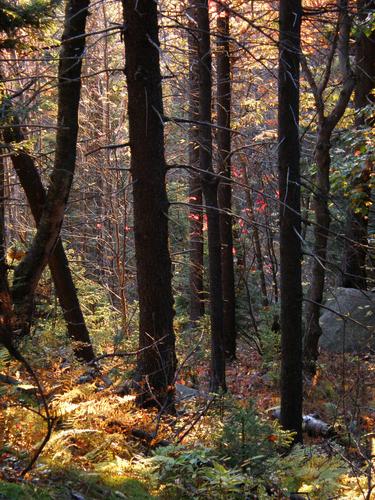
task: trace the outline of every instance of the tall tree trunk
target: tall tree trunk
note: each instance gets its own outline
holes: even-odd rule
[[[313,205],[315,216],[314,241],[313,253],[314,257],[312,268],[311,284],[305,311],[306,323],[306,329],[304,337],[304,366],[307,373],[314,374],[316,369],[316,361],[318,357],[318,347],[321,330],[319,322],[320,308],[323,299],[326,265],[326,259],[330,220],[328,201],[330,190],[329,176],[330,172],[330,143],[333,131],[344,114],[353,91],[355,82],[354,76],[351,70],[349,55],[350,32],[351,24],[348,12],[348,0],[337,0],[338,9],[337,40],[338,53],[343,81],[339,96],[333,110],[326,117],[323,94],[326,87],[321,85],[317,86],[313,76],[307,65],[305,60],[303,60],[304,69],[314,95],[318,118],[318,130],[315,151],[315,161],[317,166],[316,189],[313,200]],[[325,70],[325,83],[328,84],[333,57],[332,57]],[[334,40],[331,54],[333,56],[336,49],[336,45]]]
[[[300,53],[300,33],[302,9],[300,0],[280,0],[279,13],[279,22],[280,36],[279,40],[278,111],[278,145],[280,208],[280,287],[281,309],[280,319],[281,339],[281,423],[284,428],[296,432],[296,441],[302,441],[302,300],[301,263],[302,253],[300,236],[301,228],[300,201],[300,152],[299,129],[299,75]]]
[[[47,194],[38,226],[37,232],[27,254],[15,270],[12,291],[12,295],[19,326],[24,332],[29,330],[32,315],[34,294],[41,275],[57,244],[75,170],[78,129],[78,111],[80,99],[82,58],[84,53],[86,19],[88,14],[89,0],[70,0],[66,3],[65,16],[65,23],[62,38],[58,72],[58,109],[55,160]]]
[[[218,190],[218,202],[221,210],[220,217],[221,252],[222,270],[223,304],[223,315],[224,347],[225,355],[230,359],[234,359],[236,354],[235,293],[235,279],[233,257],[233,218],[231,214],[232,208],[231,159],[231,77],[229,33],[229,11],[224,4],[219,4],[217,16],[217,33],[218,31],[216,64],[217,72],[217,123],[219,127],[217,134],[219,173],[228,178],[228,182],[221,181]]]
[[[189,217],[189,235],[190,241],[189,264],[190,298],[190,320],[193,324],[204,315],[205,308],[204,303],[204,284],[203,279],[204,261],[203,263],[204,251],[203,220],[202,203],[202,188],[199,173],[192,173],[189,179],[189,202],[190,206]],[[189,117],[194,121],[199,121],[199,80],[198,57],[198,40],[196,30],[196,23],[194,26],[194,5],[188,9],[191,21],[189,26],[193,29],[188,32],[189,60]],[[192,122],[189,129],[189,164],[195,168],[199,168],[199,133],[198,126]]]
[[[208,241],[209,269],[210,312],[211,324],[211,371],[210,390],[215,392],[220,388],[226,391],[225,374],[225,363],[223,339],[223,306],[221,260],[220,222],[218,207],[218,183],[213,171],[212,158],[212,132],[211,128],[212,80],[211,70],[212,62],[210,40],[210,34],[208,0],[194,0],[197,17],[199,44],[199,105],[200,115],[199,138],[200,169],[206,172],[201,174],[202,188],[206,206]]]
[[[73,348],[78,359],[88,362],[92,361],[95,356],[82,312],[69,265],[60,237],[49,259],[49,265],[57,294],[67,326],[68,333],[71,339],[76,343]],[[46,198],[46,193],[37,168],[32,157],[21,149],[16,149],[11,154],[12,162],[26,196],[37,226],[38,225]],[[4,139],[9,145],[21,143],[25,139],[20,127],[17,118],[9,117],[15,127],[10,124],[3,132]],[[11,114],[11,110],[7,113]]]
[[[369,185],[370,178],[373,168],[372,160],[368,159],[365,164],[361,174],[352,187],[354,191],[362,194],[360,204],[354,207],[350,202],[347,212],[347,220],[346,235],[349,240],[345,240],[343,275],[342,286],[349,288],[366,289],[366,260],[368,240],[368,204],[371,200],[371,191]],[[356,127],[361,128],[369,124],[361,111],[362,109],[375,101],[372,91],[375,86],[375,29],[368,35],[363,32],[359,35],[356,46],[356,69],[357,77],[354,102],[357,111],[356,122]],[[375,11],[375,0],[358,0],[357,3],[359,20],[362,22]]]
[[[128,91],[128,109],[131,156],[131,172],[133,180],[134,223],[138,291],[139,299],[139,338],[138,375],[142,392],[138,397],[138,403],[144,406],[160,404],[164,405],[173,404],[173,385],[176,367],[175,342],[173,327],[174,314],[171,281],[171,263],[168,245],[168,202],[165,181],[166,164],[164,154],[163,109],[159,51],[157,4],[148,0],[123,0],[125,29],[124,34],[126,57],[125,71]]]

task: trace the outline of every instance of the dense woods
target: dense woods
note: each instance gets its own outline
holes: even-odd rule
[[[375,320],[373,174],[375,151],[375,2],[371,0],[180,0],[0,0],[0,498],[19,499],[183,498],[372,499],[374,494],[375,418],[374,391]]]

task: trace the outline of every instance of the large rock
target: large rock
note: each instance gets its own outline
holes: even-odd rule
[[[324,305],[337,312],[341,315],[322,308],[322,314],[320,318],[320,324],[323,332],[320,341],[320,346],[324,349],[331,352],[340,353],[344,352],[351,353],[367,353],[375,349],[375,293],[349,288],[337,288],[328,298]]]

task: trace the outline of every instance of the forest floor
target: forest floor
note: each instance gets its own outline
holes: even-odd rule
[[[33,469],[21,478],[22,471],[47,432],[40,407],[35,404],[35,394],[33,382],[12,363],[8,364],[8,374],[22,380],[22,385],[15,387],[1,386],[0,431],[0,498],[71,499],[79,500],[107,498],[175,498],[163,492],[162,477],[155,482],[155,469],[146,462],[160,444],[184,445],[193,449],[197,446],[212,447],[223,424],[234,406],[246,408],[252,399],[261,418],[270,422],[272,410],[279,406],[278,383],[278,363],[272,360],[265,363],[256,348],[243,341],[239,346],[237,359],[229,364],[227,369],[228,395],[213,400],[206,394],[209,369],[205,356],[189,360],[179,373],[178,383],[200,390],[200,396],[177,403],[177,416],[162,415],[155,410],[141,410],[135,407],[133,395],[122,395],[119,391],[123,379],[118,376],[123,363],[110,359],[102,364],[102,376],[90,379],[80,367],[57,363],[47,369],[37,370],[54,423],[52,435]],[[334,428],[342,461],[346,463],[351,477],[360,477],[365,465],[364,449],[360,442],[362,436],[372,434],[375,427],[374,391],[374,365],[370,357],[339,356],[322,353],[318,372],[313,381],[305,384],[304,414],[314,414]],[[305,448],[324,446],[330,441],[324,436],[304,435]],[[360,485],[359,492],[334,498],[366,498],[365,487]],[[190,498],[207,498],[203,496],[193,495]],[[321,498],[318,494],[306,498]],[[222,498],[242,498],[235,495]],[[273,498],[284,498],[279,493]],[[271,433],[266,439],[274,440]],[[361,476],[361,484],[367,479]]]

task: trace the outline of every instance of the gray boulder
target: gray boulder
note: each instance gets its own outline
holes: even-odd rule
[[[375,293],[349,288],[338,288],[330,293],[324,305],[339,313],[339,315],[329,310],[322,308],[322,313],[320,319],[320,325],[322,329],[322,335],[320,339],[320,346],[324,349],[330,352],[339,353],[345,352],[350,353],[367,353],[375,350]]]

